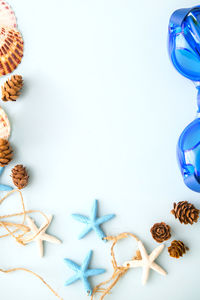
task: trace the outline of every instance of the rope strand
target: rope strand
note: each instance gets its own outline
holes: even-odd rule
[[[126,274],[129,269],[129,266],[125,267],[121,266],[118,266],[117,262],[115,257],[114,248],[119,240],[124,239],[130,237],[134,238],[137,241],[139,241],[138,237],[135,235],[131,233],[125,232],[126,233],[122,233],[117,236],[111,236],[103,238],[109,241],[113,241],[113,243],[111,247],[111,254],[113,269],[114,269],[113,274],[109,279],[101,283],[94,288],[91,296],[91,300],[95,300],[94,299],[96,293],[100,293],[102,294],[99,300],[103,300],[110,292],[120,279],[121,278]],[[134,260],[139,260],[141,259],[141,255],[139,250],[137,250],[135,256],[131,259]],[[103,286],[105,286],[109,284],[110,282],[110,284],[107,288],[103,288]]]
[[[0,204],[1,204],[12,194],[16,192],[18,192],[20,195],[22,207],[22,212],[18,213],[10,214],[2,216],[0,216],[0,220],[19,216],[23,216],[23,219],[22,224],[18,224],[18,226],[14,223],[11,223],[11,221],[8,225],[7,222],[0,221],[0,226],[4,227],[8,233],[4,235],[1,235],[0,238],[11,236],[19,243],[23,245],[24,245],[32,241],[44,230],[49,226],[49,220],[48,218],[42,211],[38,210],[29,210],[27,211],[26,212],[23,198],[22,193],[20,190],[16,189],[9,192],[0,200]],[[36,234],[30,237],[25,240],[23,240],[24,235],[28,233],[27,232],[30,230],[23,231],[25,232],[16,237],[14,234],[18,232],[24,225],[24,228],[28,229],[29,228],[25,225],[26,215],[31,213],[38,213],[42,215],[46,220],[46,224],[42,227],[40,229]],[[18,228],[13,231],[12,231],[7,227],[9,226],[13,226],[18,227]]]
[[[54,290],[42,277],[30,270],[25,268],[12,268],[14,269],[10,269],[6,270],[0,269],[0,272],[7,273],[9,273],[17,271],[24,271],[33,275],[39,279],[39,280],[43,282],[43,284],[47,286],[47,287],[58,299],[62,300],[64,299],[60,297]]]
[[[0,216],[0,227],[4,228],[7,232],[7,234],[1,235],[0,234],[0,238],[8,237],[9,236],[13,237],[16,241],[17,242],[23,245],[25,245],[30,242],[34,240],[40,233],[48,227],[50,222],[49,221],[48,217],[42,211],[38,210],[25,210],[24,200],[21,191],[17,189],[16,189],[9,192],[1,199],[0,200],[0,204],[2,204],[8,197],[16,192],[20,194],[21,204],[22,208],[22,212],[15,213],[6,215]],[[30,232],[30,228],[29,227],[25,225],[26,217],[27,215],[33,213],[38,213],[42,215],[46,220],[46,224],[40,228],[37,233],[31,236],[27,236],[25,239],[26,234]],[[6,270],[0,268],[0,272],[7,273],[9,273],[17,271],[23,271],[31,274],[38,278],[58,299],[63,300],[54,290],[42,277],[30,270],[25,268],[15,268]],[[2,220],[10,218],[18,217],[23,215],[23,219],[21,224],[12,222],[4,221]],[[9,227],[14,227],[17,229],[11,230],[9,229]],[[21,231],[21,233],[18,232]]]

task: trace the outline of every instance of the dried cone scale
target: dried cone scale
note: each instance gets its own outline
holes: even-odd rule
[[[0,139],[0,166],[3,167],[9,164],[12,159],[13,155],[13,152],[11,147],[9,141],[4,139]]]
[[[23,85],[23,80],[21,75],[12,75],[10,79],[9,79],[5,82],[4,86],[1,87],[2,91],[2,100],[6,102],[7,101],[16,101],[20,94],[20,90],[22,89]]]
[[[168,251],[171,257],[178,258],[183,256],[183,254],[185,254],[188,249],[189,251],[189,248],[187,246],[186,247],[182,241],[173,240],[171,244],[169,248],[168,246]]]
[[[174,203],[174,207],[172,211],[171,209],[171,212],[175,217],[179,219],[180,223],[188,224],[192,224],[191,225],[195,222],[195,223],[198,221],[200,210],[196,209],[194,205],[185,201],[180,201],[182,202]]]
[[[161,223],[156,223],[151,227],[150,231],[152,235],[152,236],[154,239],[155,240],[159,243],[161,243],[167,240],[171,237],[171,233],[170,230],[171,232],[170,226],[163,222],[159,222]]]
[[[12,169],[12,173],[11,176],[14,184],[18,189],[22,189],[27,186],[28,182],[29,176],[26,169],[23,165],[17,165]]]

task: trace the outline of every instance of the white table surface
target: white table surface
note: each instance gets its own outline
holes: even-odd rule
[[[178,74],[169,61],[167,50],[167,28],[170,15],[175,9],[196,5],[200,1],[172,0],[142,0],[138,1],[130,0],[62,0],[58,1],[46,0],[9,0],[17,15],[19,28],[23,35],[25,43],[24,57],[21,64],[14,73],[24,75],[25,87],[23,94],[16,103],[1,103],[12,123],[12,136],[10,140],[15,151],[15,157],[1,178],[2,184],[11,183],[9,176],[11,168],[18,163],[22,163],[28,167],[30,174],[30,184],[23,192],[27,209],[39,209],[55,217],[48,232],[63,240],[62,246],[46,243],[44,259],[39,258],[35,242],[23,248],[10,238],[2,239],[0,249],[1,256],[0,263],[1,268],[24,267],[31,269],[44,277],[64,299],[89,299],[85,294],[80,282],[65,288],[64,283],[72,274],[63,261],[66,256],[80,264],[89,250],[93,248],[94,254],[91,267],[104,267],[108,272],[91,280],[93,285],[106,279],[113,273],[110,261],[110,243],[104,244],[92,233],[79,242],[77,236],[83,228],[82,224],[76,222],[70,217],[71,213],[89,214],[94,198],[100,199],[100,214],[116,213],[117,217],[103,227],[106,233],[112,235],[127,231],[137,234],[150,252],[157,246],[149,231],[154,222],[164,221],[172,227],[172,239],[181,239],[191,249],[180,261],[169,257],[166,248],[157,261],[169,273],[165,278],[152,271],[148,283],[144,288],[141,284],[142,269],[131,270],[117,285],[106,299],[115,300],[128,299],[153,300],[158,299],[195,300],[199,299],[200,265],[200,224],[185,226],[178,223],[170,213],[174,201],[188,200],[200,208],[199,194],[193,192],[184,186],[176,159],[176,144],[181,131],[195,118],[196,108],[196,92],[192,83]],[[46,300],[56,299],[38,280],[22,272],[6,275],[0,273],[1,300],[25,299],[33,300],[37,299]],[[121,262],[131,256],[135,248],[131,246],[131,241],[127,241],[118,246],[118,256]],[[1,208],[13,213],[19,207],[17,197],[13,198]],[[3,77],[0,82],[1,86],[7,78]]]

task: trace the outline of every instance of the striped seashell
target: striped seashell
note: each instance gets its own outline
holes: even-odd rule
[[[4,110],[0,107],[0,139],[4,139],[8,140],[8,139],[10,135],[11,129],[9,120],[7,115]]]
[[[8,74],[14,71],[20,63],[22,59],[23,55],[23,41],[22,37],[20,33],[17,29],[9,27],[6,27],[0,26],[0,76]]]
[[[0,0],[0,26],[4,26],[15,27],[16,29],[17,25],[17,22],[16,17],[14,12],[8,3],[2,0]]]

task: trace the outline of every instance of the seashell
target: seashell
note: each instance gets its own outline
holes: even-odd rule
[[[10,135],[11,129],[9,120],[7,115],[4,110],[0,107],[0,139],[4,139],[8,140],[8,139]]]
[[[20,33],[17,29],[9,27],[0,26],[0,76],[8,74],[14,71],[20,63],[23,56],[23,41],[22,37]]]
[[[10,6],[9,4],[2,0],[0,0],[0,26],[5,26],[12,27],[16,28],[17,26],[17,22],[16,17],[14,12]]]

